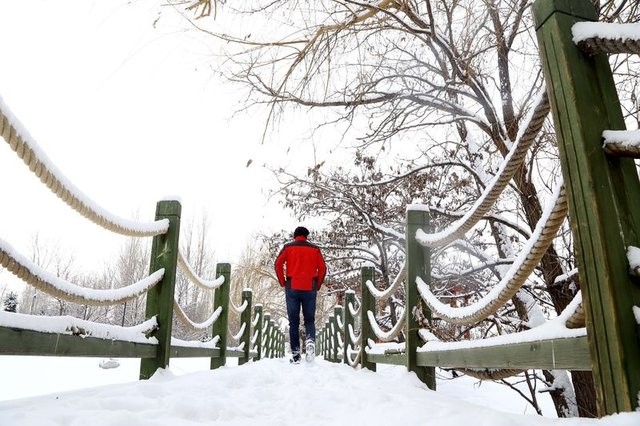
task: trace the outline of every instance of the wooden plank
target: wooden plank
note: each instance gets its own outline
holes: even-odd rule
[[[418,365],[427,366],[437,366],[443,368],[478,368],[501,369],[546,369],[591,370],[591,361],[587,339],[586,337],[559,339],[506,345],[452,350],[421,352],[416,353]]]
[[[142,359],[140,367],[140,379],[148,379],[160,368],[165,368],[169,366],[173,311],[175,280],[179,247],[179,239],[181,206],[178,201],[159,201],[156,207],[156,220],[169,219],[169,228],[166,234],[153,237],[150,265],[150,274],[164,268],[165,272],[161,281],[147,292],[146,318],[157,317],[158,327],[153,334],[159,341],[157,353],[155,359]]]
[[[0,327],[0,354],[7,355],[52,356],[69,356],[129,358],[137,358],[152,359],[156,357],[158,346],[153,344],[126,342],[65,334],[45,333],[29,330]]]
[[[175,346],[171,346],[171,358],[218,358],[220,355],[220,348],[203,348],[195,347]]]
[[[361,358],[360,358],[362,367],[376,372],[376,364],[367,360],[365,349],[368,345],[368,341],[377,339],[371,325],[370,325],[367,312],[371,311],[375,313],[375,309],[376,303],[375,298],[368,290],[366,284],[367,281],[375,282],[375,271],[373,267],[368,266],[361,268],[361,310],[360,314],[361,318]]]
[[[406,365],[407,361],[406,354],[392,354],[388,355],[380,354],[366,354],[367,362],[372,362],[377,364],[402,365]]]
[[[423,326],[418,323],[414,310],[420,309],[421,313],[426,319],[431,320],[431,312],[422,301],[417,288],[416,280],[419,276],[426,284],[430,286],[430,250],[423,247],[416,241],[415,236],[419,228],[425,231],[429,223],[428,211],[408,208],[406,212],[406,260],[407,264],[405,320],[407,360],[407,369],[414,372],[420,380],[426,384],[432,390],[436,390],[435,368],[431,367],[422,367],[417,363],[416,352],[417,347],[423,343],[418,334],[419,330]]]
[[[212,327],[212,336],[219,336],[218,345],[220,348],[220,356],[211,359],[211,369],[215,369],[226,364],[226,354],[228,330],[228,322],[229,302],[231,281],[230,277],[231,267],[229,263],[218,263],[216,269],[216,277],[224,276],[224,283],[215,290],[214,297],[214,312],[218,307],[222,307],[222,311],[220,315],[214,323]]]
[[[572,41],[571,27],[575,22],[598,19],[590,0],[537,0],[533,7],[542,61],[553,113],[563,173],[568,193],[572,232],[575,238],[577,258],[587,323],[599,411],[600,415],[633,410],[638,406],[637,396],[640,391],[640,347],[631,306],[640,304],[640,286],[628,275],[627,246],[640,246],[640,186],[633,159],[607,157],[601,146],[602,131],[624,129],[624,123],[611,71],[605,54],[589,57],[581,52]]]

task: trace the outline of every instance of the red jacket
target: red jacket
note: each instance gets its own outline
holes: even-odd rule
[[[281,286],[297,290],[302,290],[306,291],[315,290],[319,290],[324,280],[326,272],[326,265],[319,247],[310,243],[302,236],[297,236],[293,242],[285,244],[275,262],[275,269],[278,280]]]

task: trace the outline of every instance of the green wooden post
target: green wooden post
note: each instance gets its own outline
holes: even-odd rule
[[[247,303],[246,307],[240,316],[240,320],[242,324],[245,324],[245,329],[241,338],[241,343],[244,343],[244,357],[239,358],[238,363],[240,365],[247,363],[250,359],[251,334],[252,328],[251,330],[252,316],[251,317],[252,309],[252,289],[244,289],[242,293],[242,304]]]
[[[371,340],[375,341],[376,337],[374,332],[369,322],[368,316],[367,312],[371,311],[375,314],[376,299],[368,290],[366,284],[367,280],[373,283],[375,279],[375,271],[373,267],[361,267],[361,286],[362,290],[361,305],[362,303],[361,312],[361,364],[363,368],[366,368],[372,371],[376,371],[376,364],[367,360],[366,348],[368,347],[368,341]]]
[[[222,306],[222,311],[220,315],[213,325],[212,332],[213,337],[220,336],[218,343],[220,350],[220,357],[211,359],[211,369],[215,369],[226,364],[227,338],[229,305],[230,289],[231,280],[230,279],[230,264],[226,263],[218,263],[216,269],[216,276],[224,275],[224,283],[214,291],[214,310]]]
[[[418,292],[416,281],[418,276],[428,285],[430,285],[430,250],[423,247],[414,239],[418,229],[426,230],[428,223],[428,212],[420,207],[408,206],[406,213],[406,257],[407,267],[405,321],[406,327],[406,341],[407,369],[414,372],[420,380],[426,384],[431,390],[436,390],[435,367],[418,367],[417,362],[417,349],[421,341],[418,333],[420,326],[416,317],[415,312],[421,311],[421,315],[431,321],[431,312],[424,305]]]
[[[329,324],[329,320],[327,319],[324,326],[325,332],[325,343],[323,356],[325,360],[330,360],[331,340]]]
[[[148,319],[156,316],[159,328],[152,334],[159,341],[156,357],[142,359],[140,365],[140,379],[149,379],[158,369],[168,367],[170,360],[171,339],[175,281],[179,244],[181,206],[178,201],[159,201],[156,207],[156,220],[169,219],[169,228],[166,234],[153,237],[152,244],[150,267],[150,274],[164,268],[165,272],[161,281],[147,292],[146,312],[144,316]]]
[[[275,358],[276,354],[275,351],[277,340],[277,330],[275,326],[275,322],[271,318],[269,322],[270,324],[270,329],[269,334],[270,338],[269,351],[269,358]]]
[[[264,317],[264,352],[263,357],[267,358],[271,357],[270,349],[271,341],[271,317],[270,313],[265,313],[263,319]]]
[[[640,186],[633,159],[606,157],[602,147],[602,130],[621,130],[625,127],[613,78],[606,55],[587,56],[578,49],[572,40],[571,26],[576,22],[598,20],[595,10],[589,0],[537,0],[533,8],[541,56],[551,103],[565,183],[568,196],[572,231],[574,236],[593,367],[599,415],[635,410],[638,406],[638,396],[640,392],[640,348],[637,328],[631,307],[640,305],[640,287],[637,279],[630,278],[626,247],[640,245]]]
[[[337,320],[334,311],[334,313],[330,315],[331,350],[330,353],[330,361],[334,363],[337,361],[337,355],[338,347],[337,334],[338,330],[337,325]]]
[[[335,362],[340,362],[339,355],[343,353],[340,347],[340,337],[342,337],[342,341],[344,345],[344,335],[339,326],[341,322],[344,327],[344,310],[342,306],[338,305],[334,307],[335,325],[335,351],[334,355],[335,359]]]
[[[261,304],[256,304],[254,310],[254,314],[258,317],[257,322],[255,328],[257,334],[255,342],[255,346],[257,354],[254,360],[260,360],[263,356],[264,347],[263,346],[263,308]]]
[[[351,311],[351,306],[355,306],[355,292],[352,290],[347,290],[345,293],[344,322],[344,339],[343,358],[343,362],[349,364],[349,347],[355,345],[351,338],[350,327],[352,330],[355,326],[355,319]]]

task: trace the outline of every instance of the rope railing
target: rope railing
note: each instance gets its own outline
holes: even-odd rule
[[[422,299],[437,316],[451,323],[461,325],[471,325],[483,320],[493,314],[510,300],[524,284],[530,275],[537,266],[556,236],[558,230],[566,218],[568,209],[565,190],[563,184],[558,184],[550,201],[527,244],[505,276],[492,290],[479,301],[472,305],[458,308],[453,308],[438,301],[425,282],[419,276],[417,280],[418,290]]]
[[[390,330],[386,332],[382,330],[377,321],[373,312],[369,311],[367,313],[369,322],[377,338],[382,342],[388,342],[392,341],[398,337],[402,333],[405,322],[405,317],[404,313],[400,315],[398,320],[394,326]]]
[[[403,282],[406,277],[406,261],[402,266],[399,272],[391,285],[386,289],[382,291],[376,289],[372,282],[368,281],[365,283],[369,292],[374,296],[376,300],[386,299],[392,295],[398,288]]]
[[[220,316],[222,312],[222,306],[215,309],[211,316],[204,321],[197,323],[191,320],[188,316],[180,306],[177,301],[174,300],[174,305],[173,307],[176,319],[180,320],[180,323],[192,331],[198,331],[207,330],[217,321]]]
[[[186,258],[180,249],[178,253],[178,265],[183,273],[190,281],[198,286],[203,289],[208,290],[216,289],[217,288],[224,284],[224,276],[222,275],[213,280],[206,280],[198,276],[190,265]]]
[[[231,297],[229,300],[229,304],[233,312],[237,313],[235,314],[240,314],[244,312],[248,305],[248,304],[247,300],[243,300],[240,306],[235,305]]]
[[[573,39],[576,44],[581,50],[590,55],[594,55],[602,53],[609,54],[640,54],[640,27],[637,23],[619,24],[600,22],[578,22],[572,26]],[[615,35],[610,36],[601,36],[608,33]]]
[[[460,238],[475,226],[487,213],[497,200],[525,159],[528,151],[542,127],[550,108],[549,100],[544,87],[526,124],[520,132],[513,147],[504,159],[500,169],[492,180],[485,188],[481,195],[463,217],[457,220],[445,230],[429,235],[420,229],[415,237],[423,246],[435,248],[444,246]]]
[[[93,289],[73,284],[50,273],[16,252],[10,245],[0,239],[0,264],[15,276],[39,290],[54,297],[59,299],[84,305],[99,306],[111,305],[127,301],[139,297],[163,279],[164,269],[160,269],[147,277],[135,283],[116,289]]]
[[[0,98],[0,133],[8,145],[29,168],[52,192],[73,209],[94,223],[110,231],[123,235],[137,237],[143,237],[159,235],[167,232],[169,224],[168,220],[161,220],[153,222],[137,222],[122,218],[109,212],[87,197],[70,182],[66,178],[40,149],[37,144]]]

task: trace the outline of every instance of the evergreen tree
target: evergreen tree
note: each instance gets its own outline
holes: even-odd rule
[[[17,312],[18,302],[18,294],[12,291],[5,298],[3,302],[4,307],[4,311],[11,312]]]

